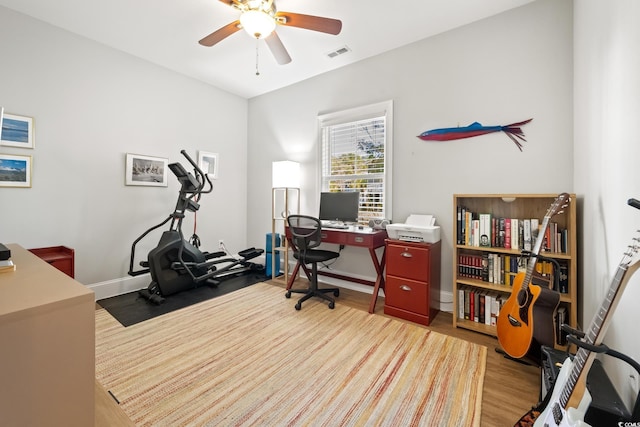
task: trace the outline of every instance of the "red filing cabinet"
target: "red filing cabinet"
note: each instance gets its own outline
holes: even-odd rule
[[[74,278],[75,269],[74,262],[74,249],[63,246],[55,246],[53,247],[49,247],[29,249],[29,251],[64,273],[73,278]]]
[[[390,315],[425,325],[429,325],[439,310],[440,283],[441,243],[420,243],[386,239],[386,266],[385,299],[384,313]]]

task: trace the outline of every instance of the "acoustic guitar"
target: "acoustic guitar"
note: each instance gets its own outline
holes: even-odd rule
[[[561,193],[556,198],[545,215],[527,266],[526,272],[519,272],[514,279],[512,293],[500,310],[496,325],[498,340],[503,350],[510,356],[514,358],[523,358],[529,353],[535,336],[537,343],[553,343],[555,338],[553,323],[554,313],[559,304],[560,298],[559,293],[544,287],[532,284],[531,281],[539,253],[543,243],[546,230],[552,217],[562,212],[568,205],[571,197],[566,193]]]
[[[579,347],[573,360],[568,357],[563,364],[554,385],[551,397],[542,412],[535,420],[534,427],[589,427],[584,421],[584,415],[591,402],[591,397],[586,387],[587,374],[597,354],[583,347]],[[589,328],[582,341],[587,344],[597,346],[601,344],[612,315],[622,293],[629,279],[640,266],[638,255],[640,239],[635,237],[625,253],[617,269],[605,299],[594,316]]]

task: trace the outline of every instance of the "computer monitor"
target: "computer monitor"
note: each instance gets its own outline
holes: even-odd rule
[[[320,220],[350,222],[357,222],[358,218],[360,193],[356,191],[350,192],[321,192],[319,218]]]

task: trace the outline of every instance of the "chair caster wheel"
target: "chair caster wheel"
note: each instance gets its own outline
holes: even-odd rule
[[[329,309],[333,309],[335,308],[335,304],[334,302],[330,302],[328,305]]]
[[[337,288],[333,293],[335,297],[338,297],[339,295],[339,291]]]
[[[287,291],[285,295],[286,298],[290,298],[291,296],[291,292],[289,291]]]
[[[295,309],[299,311],[300,309],[301,311],[301,305],[302,304],[298,303],[295,305]]]

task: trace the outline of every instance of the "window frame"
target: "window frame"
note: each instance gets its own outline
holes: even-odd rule
[[[385,120],[384,153],[384,171],[383,176],[384,206],[383,219],[392,220],[392,187],[393,129],[393,100],[389,100],[373,104],[320,114],[318,116],[318,145],[317,180],[319,191],[315,200],[319,200],[320,192],[329,190],[323,188],[324,179],[323,174],[323,149],[324,145],[323,136],[323,129],[329,126],[344,124],[384,116]]]

